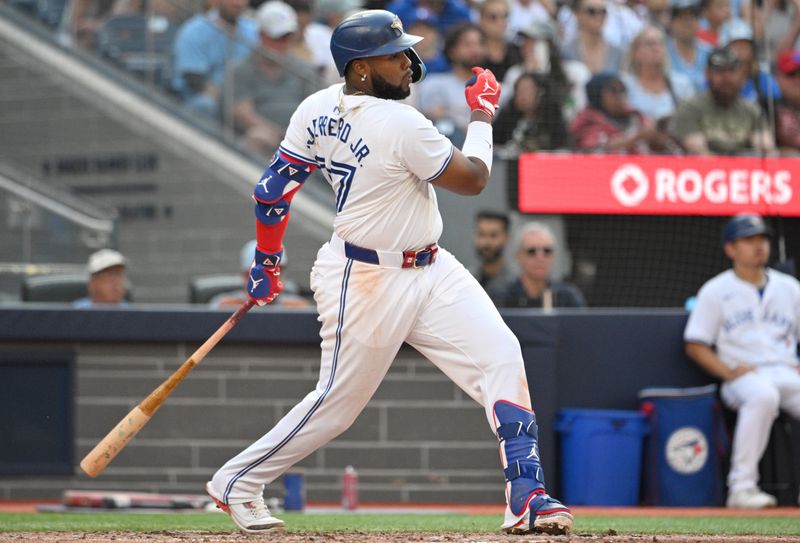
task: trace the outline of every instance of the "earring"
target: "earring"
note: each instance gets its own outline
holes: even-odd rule
[[[366,81],[366,75],[364,74],[361,75],[361,80],[362,82]]]

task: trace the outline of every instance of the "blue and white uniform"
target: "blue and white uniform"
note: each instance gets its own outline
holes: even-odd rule
[[[404,341],[415,348],[485,408],[488,439],[498,428],[506,411],[531,413],[531,402],[519,343],[477,281],[449,252],[438,246],[435,259],[423,258],[418,267],[403,267],[410,251],[424,250],[436,244],[443,228],[432,181],[439,177],[453,158],[454,147],[421,113],[406,104],[365,95],[345,95],[340,83],[307,97],[294,114],[278,153],[294,161],[319,167],[337,196],[333,238],[319,249],[310,280],[321,321],[321,365],[318,385],[269,432],[222,467],[212,478],[213,493],[228,503],[249,500],[263,492],[264,484],[271,482],[296,463],[347,429],[370,400]],[[508,507],[504,526],[514,526],[527,514],[527,493],[514,512]],[[531,437],[513,435],[507,427],[504,436],[507,442],[531,443]],[[505,411],[498,416],[494,405],[500,401]],[[365,254],[374,256],[375,263],[364,261]]]
[[[758,464],[767,446],[772,423],[781,408],[800,420],[800,368],[797,356],[798,337],[800,333],[800,283],[795,278],[772,269],[765,270],[767,281],[762,289],[738,277],[732,269],[721,273],[704,284],[700,291],[684,332],[684,341],[715,346],[718,358],[731,369],[743,363],[754,366],[755,370],[722,384],[721,397],[728,406],[738,411],[728,483],[731,492],[758,487]]]

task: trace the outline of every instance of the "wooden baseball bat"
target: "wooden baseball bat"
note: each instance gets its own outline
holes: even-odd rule
[[[241,305],[186,361],[169,377],[135,407],[83,458],[80,464],[82,470],[91,477],[99,475],[145,425],[166,400],[170,394],[183,380],[189,373],[234,326],[240,319],[254,304],[253,300],[248,300]]]

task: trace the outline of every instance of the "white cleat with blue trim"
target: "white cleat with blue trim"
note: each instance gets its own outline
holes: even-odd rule
[[[254,500],[241,503],[231,504],[226,504],[215,496],[210,481],[206,485],[206,490],[209,495],[215,502],[218,508],[227,513],[240,530],[246,534],[259,534],[274,530],[279,530],[283,529],[285,522],[272,516],[264,501],[263,496],[260,496]]]

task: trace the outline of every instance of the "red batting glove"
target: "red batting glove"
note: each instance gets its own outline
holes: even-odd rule
[[[256,249],[254,262],[249,271],[249,276],[247,288],[248,294],[253,301],[260,306],[266,305],[274,300],[283,291],[283,283],[279,280],[280,272],[280,268],[279,263],[282,256],[282,252],[271,254],[264,253]]]
[[[491,70],[485,69],[478,67],[473,67],[472,71],[474,75],[466,84],[465,93],[466,100],[471,110],[475,111],[479,110],[484,112],[493,118],[497,108],[501,91],[501,87]]]

